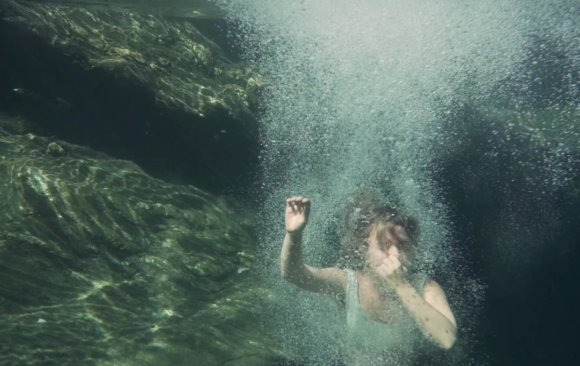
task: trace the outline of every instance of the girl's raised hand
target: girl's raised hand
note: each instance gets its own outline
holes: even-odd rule
[[[308,221],[310,210],[310,201],[305,197],[299,196],[295,196],[287,199],[286,202],[285,219],[286,231],[290,233],[298,233],[302,231],[305,227]]]
[[[407,270],[401,263],[399,259],[399,253],[395,247],[394,253],[388,255],[379,266],[376,267],[375,272],[376,273],[391,286],[396,286],[400,284],[405,283],[406,279],[406,274]]]

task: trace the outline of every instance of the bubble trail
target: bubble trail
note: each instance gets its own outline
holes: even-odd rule
[[[402,210],[419,218],[421,225],[421,261],[451,278],[451,297],[462,301],[453,305],[462,324],[465,342],[478,331],[475,319],[483,300],[485,286],[467,275],[461,260],[461,251],[452,245],[453,233],[448,211],[432,178],[437,161],[458,151],[463,142],[460,134],[443,121],[452,118],[458,107],[474,103],[483,109],[495,103],[512,103],[516,99],[505,86],[530,56],[531,34],[548,30],[568,46],[571,55],[578,51],[577,17],[571,16],[572,1],[555,1],[549,6],[535,1],[381,0],[232,0],[216,2],[226,8],[237,27],[231,37],[245,46],[246,56],[264,76],[267,83],[263,97],[261,141],[263,145],[261,194],[266,196],[262,209],[261,250],[263,276],[271,281],[281,302],[268,326],[285,346],[313,364],[321,364],[340,353],[341,314],[331,311],[332,303],[295,289],[279,278],[279,256],[282,243],[284,198],[299,194],[310,197],[313,202],[311,219],[304,238],[303,250],[307,263],[319,266],[330,266],[337,259],[340,219],[346,201],[359,187],[370,184],[380,187],[387,200]]]

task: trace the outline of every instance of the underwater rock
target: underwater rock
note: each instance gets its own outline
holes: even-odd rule
[[[172,185],[150,177],[132,162],[115,159],[87,148],[31,134],[13,135],[0,129],[0,196],[2,211],[0,215],[0,324],[0,365],[135,365],[265,365],[277,353],[260,331],[255,315],[263,311],[269,297],[252,270],[254,259],[254,243],[251,216],[233,210],[228,201],[214,197],[192,186]],[[50,151],[67,151],[56,160]]]
[[[22,115],[45,131],[44,135],[53,135],[72,143],[88,146],[118,158],[134,160],[150,174],[165,179],[174,176],[183,177],[180,181],[211,189],[221,189],[248,172],[257,159],[258,141],[258,126],[253,110],[261,83],[261,77],[245,64],[231,62],[219,46],[196,28],[195,24],[208,8],[211,16],[220,16],[205,2],[196,2],[195,6],[176,0],[171,0],[195,16],[157,13],[165,5],[159,1],[71,1],[0,1],[0,67],[0,110]],[[213,139],[222,130],[228,130],[228,135]]]
[[[110,10],[131,10],[118,5],[101,5],[100,10],[87,10],[96,7],[93,1],[88,7],[81,1],[63,2],[6,1],[2,6],[4,21],[35,34],[65,54],[71,56],[87,70],[96,68],[108,70],[142,85],[154,93],[157,101],[171,108],[181,109],[200,116],[206,116],[217,110],[225,110],[250,126],[255,120],[249,108],[252,102],[252,95],[259,86],[259,76],[247,66],[232,64],[224,55],[220,48],[188,21],[180,18],[166,18],[162,16]]]
[[[57,157],[64,156],[66,153],[64,149],[58,144],[54,142],[52,142],[48,144],[47,149],[47,153],[53,156],[53,157]]]
[[[81,6],[88,9],[98,10],[130,12],[144,14],[153,14],[176,17],[199,18],[219,18],[224,16],[223,12],[214,2],[206,0],[144,0],[117,0],[113,1],[107,0],[31,0],[37,2],[48,3],[71,6]]]

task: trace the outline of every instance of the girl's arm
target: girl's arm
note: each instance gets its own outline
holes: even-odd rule
[[[304,264],[302,259],[301,240],[301,233],[287,233],[285,237],[281,255],[281,272],[283,277],[290,282],[299,287],[312,292],[334,295],[343,295],[346,289],[346,276],[344,272],[336,268],[318,268],[309,266]]]
[[[301,246],[302,242],[302,232],[307,223],[310,209],[310,203],[308,199],[300,196],[288,198],[287,203],[285,219],[286,223],[286,234],[281,253],[281,274],[285,279],[299,287],[309,291],[334,295],[340,295],[344,294],[346,287],[346,274],[342,271],[336,268],[326,268],[322,269],[309,266],[303,263],[302,250]]]
[[[443,349],[450,349],[456,341],[457,326],[456,321],[447,301],[445,294],[441,287],[434,281],[430,279],[425,286],[422,297],[408,282],[395,285],[394,289],[400,300],[414,318],[419,327],[423,332],[427,336]]]
[[[447,301],[445,294],[441,287],[433,280],[428,281],[423,290],[423,295],[421,296],[408,281],[405,274],[405,270],[399,260],[399,254],[397,250],[393,255],[389,255],[375,270],[378,275],[383,278],[405,307],[414,318],[419,327],[423,332],[427,336],[443,349],[450,349],[456,341],[457,328],[455,319]]]

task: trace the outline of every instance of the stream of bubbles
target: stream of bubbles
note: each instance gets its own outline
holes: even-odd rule
[[[426,268],[434,268],[448,277],[450,298],[458,301],[452,305],[461,324],[463,349],[469,349],[470,337],[478,331],[476,318],[482,304],[485,285],[462,270],[461,253],[453,244],[453,227],[437,186],[432,180],[436,161],[454,152],[460,136],[447,129],[442,121],[453,113],[455,106],[475,102],[484,105],[507,97],[498,88],[529,57],[530,33],[543,27],[558,34],[559,39],[574,45],[574,35],[568,31],[575,21],[567,15],[570,1],[556,1],[550,6],[528,1],[398,0],[232,0],[220,2],[228,11],[238,30],[232,36],[246,48],[245,56],[263,74],[265,84],[261,110],[262,173],[260,194],[264,195],[260,235],[261,271],[273,286],[278,303],[267,316],[267,329],[293,354],[315,365],[329,365],[329,360],[340,356],[342,319],[332,301],[300,291],[279,277],[279,256],[284,234],[283,225],[284,199],[294,195],[304,195],[312,200],[311,220],[305,233],[303,248],[306,263],[317,266],[331,266],[337,260],[341,219],[347,199],[363,186],[377,187],[391,204],[419,219],[421,227],[420,260]],[[460,364],[477,364],[485,360],[465,360]]]

